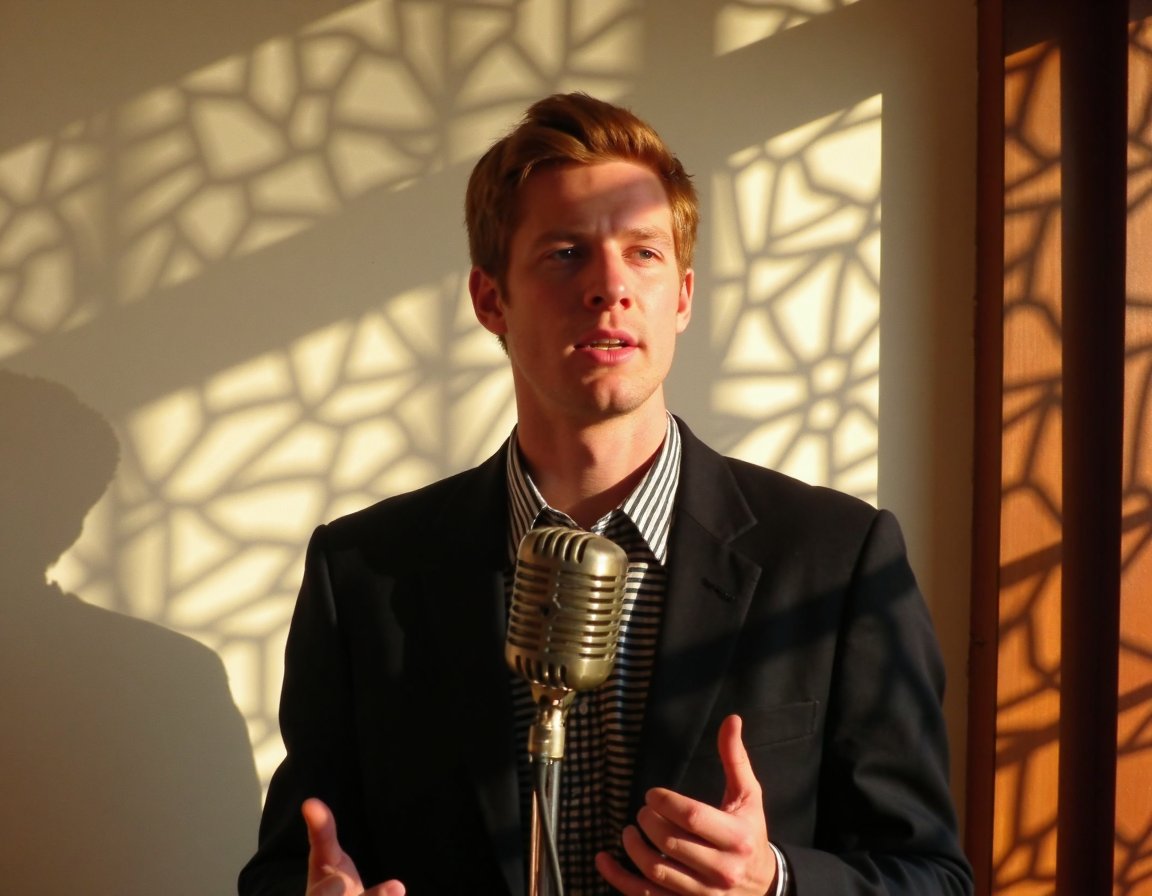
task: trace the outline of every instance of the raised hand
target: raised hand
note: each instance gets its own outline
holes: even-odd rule
[[[309,799],[304,802],[301,810],[307,827],[310,847],[306,896],[405,896],[405,887],[398,881],[389,881],[367,890],[363,886],[358,872],[350,857],[342,850],[337,838],[335,818],[327,805],[318,799]]]
[[[773,891],[778,871],[776,857],[769,843],[760,784],[756,779],[741,738],[742,720],[734,715],[723,720],[718,737],[718,749],[727,784],[721,805],[716,808],[663,788],[650,790],[637,816],[638,827],[628,826],[622,834],[624,849],[644,877],[629,873],[606,852],[596,857],[596,867],[608,883],[627,896],[739,894],[743,896],[762,896]]]

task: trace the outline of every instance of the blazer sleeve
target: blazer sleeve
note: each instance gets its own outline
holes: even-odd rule
[[[879,511],[863,542],[841,610],[824,727],[815,834],[811,845],[778,844],[788,860],[796,896],[927,896],[932,893],[965,896],[973,891],[971,868],[959,846],[954,809],[948,785],[948,747],[942,708],[944,670],[932,621],[909,565],[900,528],[891,513]]]
[[[338,820],[341,845],[353,857],[360,852],[360,800],[353,798],[358,789],[352,743],[353,714],[348,662],[340,628],[325,549],[326,527],[320,526],[313,535],[307,550],[304,576],[287,639],[284,680],[280,704],[280,726],[287,753],[271,782],[260,824],[258,850],[239,876],[239,896],[300,896],[305,890],[308,853],[307,833],[299,808],[306,797],[320,797],[332,808]]]

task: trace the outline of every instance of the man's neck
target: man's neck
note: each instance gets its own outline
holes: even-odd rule
[[[667,417],[662,406],[658,415],[624,416],[577,426],[536,426],[522,419],[517,431],[519,447],[536,486],[548,505],[567,514],[579,525],[587,528],[623,501],[636,487],[659,452],[666,433]]]

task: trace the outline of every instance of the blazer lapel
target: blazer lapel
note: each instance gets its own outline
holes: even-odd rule
[[[450,546],[455,556],[430,557],[423,577],[429,625],[438,630],[442,664],[448,671],[449,692],[443,695],[446,713],[454,714],[463,753],[475,786],[479,806],[508,885],[509,894],[523,896],[524,865],[513,714],[508,670],[503,658],[506,623],[504,574],[507,563],[507,518],[505,472],[505,453],[503,449],[483,465],[465,475],[440,528],[443,544]]]
[[[758,565],[733,549],[732,541],[756,523],[725,461],[697,439],[680,423],[683,440],[681,472],[669,546],[669,584],[632,789],[633,810],[642,804],[645,792],[655,785],[677,789],[689,759],[698,749],[715,750],[715,746],[699,743],[722,685],[727,667],[761,571]]]

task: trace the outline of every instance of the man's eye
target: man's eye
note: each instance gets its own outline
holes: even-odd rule
[[[553,250],[552,257],[558,260],[563,261],[572,260],[576,258],[578,254],[578,249],[572,245],[567,247],[563,247]]]

